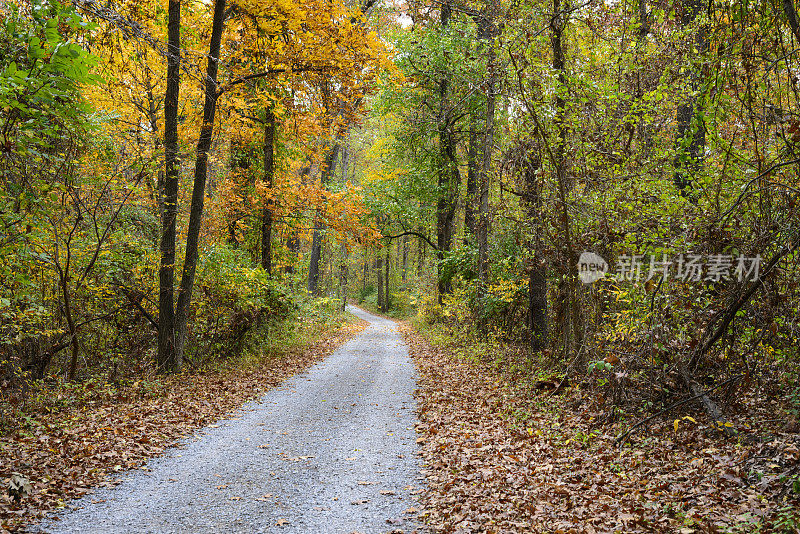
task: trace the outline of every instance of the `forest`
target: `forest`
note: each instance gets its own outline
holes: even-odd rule
[[[0,4],[0,480],[0,530],[14,532],[123,469],[131,468],[328,353],[360,328],[347,303],[397,320],[419,371],[417,434],[428,482],[417,506],[422,522],[436,532],[800,532],[800,22],[792,0],[6,0]],[[137,413],[146,423],[111,422],[115,405]],[[120,427],[95,452],[84,445],[115,425]],[[158,421],[168,402],[176,416]]]

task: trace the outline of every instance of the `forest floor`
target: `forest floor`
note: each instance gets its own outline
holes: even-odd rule
[[[19,472],[31,481],[32,493],[17,505],[3,490],[0,494],[0,532],[16,531],[40,519],[48,512],[64,508],[70,500],[82,496],[95,487],[111,487],[119,483],[121,474],[130,469],[146,469],[145,462],[199,429],[209,425],[292,376],[330,355],[338,347],[367,327],[366,321],[354,319],[334,330],[311,323],[297,327],[304,332],[302,342],[293,344],[253,365],[233,366],[217,370],[141,380],[127,386],[98,391],[83,392],[79,402],[75,392],[65,391],[59,396],[63,402],[60,406],[42,406],[22,414],[17,427],[4,430],[0,438],[0,480],[8,480],[12,473]]]
[[[704,425],[702,414],[675,413],[659,419],[620,447],[615,444],[617,436],[631,426],[631,420],[613,424],[601,422],[605,412],[597,401],[599,390],[570,388],[555,396],[551,391],[522,391],[519,384],[489,364],[455,353],[463,351],[434,339],[436,346],[407,323],[400,328],[419,370],[419,425],[428,485],[421,499],[426,521],[438,532],[592,533],[597,532],[773,532],[800,533],[798,489],[785,486],[800,470],[799,435],[778,431],[765,440],[748,444],[722,438],[718,432]]]
[[[379,385],[392,368],[371,359],[384,350],[392,357],[408,358],[389,321],[356,311],[388,331],[385,335],[372,332],[357,346],[352,361],[334,363],[323,383],[348,386],[313,393],[296,417],[318,411],[319,418],[302,430],[309,436],[292,438],[293,429],[272,428],[272,444],[263,450],[248,438],[252,429],[235,434],[260,456],[279,444],[288,451],[277,465],[288,464],[295,500],[278,498],[278,491],[262,494],[263,484],[219,482],[212,493],[216,511],[234,509],[242,502],[255,506],[273,505],[285,515],[269,516],[270,530],[308,532],[307,520],[337,512],[341,526],[367,518],[375,519],[359,532],[400,532],[415,528],[413,514],[422,509],[421,518],[436,532],[457,533],[710,532],[799,533],[797,489],[786,486],[800,471],[800,441],[797,434],[759,425],[757,419],[776,421],[773,406],[750,398],[750,406],[764,406],[737,430],[768,439],[728,441],[703,421],[702,415],[689,410],[660,417],[618,447],[617,438],[637,420],[629,416],[611,424],[599,387],[570,387],[558,394],[524,385],[516,377],[421,328],[402,323],[399,330],[418,369],[416,436],[412,431],[411,364],[403,364],[402,395],[386,390],[375,400],[363,382]],[[113,398],[96,393],[89,401],[48,412],[31,413],[21,429],[0,437],[0,477],[18,471],[30,478],[35,491],[18,506],[5,495],[0,496],[0,515],[4,532],[25,528],[96,487],[113,488],[127,478],[170,481],[169,467],[154,477],[147,462],[202,427],[207,427],[197,444],[218,435],[219,443],[206,450],[224,448],[234,440],[225,437],[240,423],[211,424],[327,356],[366,327],[363,321],[323,335],[313,346],[293,349],[270,365],[177,376],[115,390]],[[341,495],[327,495],[326,483],[310,494],[299,482],[319,477],[328,438],[310,439],[317,430],[326,435],[340,428],[334,444],[373,433],[368,445],[332,446],[338,457],[353,448],[349,457],[324,463],[337,465],[334,478],[350,482]],[[299,375],[287,384],[284,410],[291,412],[293,391],[307,387],[309,376]],[[410,482],[418,466],[412,457],[420,445],[426,483]],[[248,531],[249,511],[242,525],[233,519],[224,526],[229,531]],[[180,458],[185,451],[174,449],[157,462]],[[103,499],[91,494],[89,504],[103,506]],[[349,405],[337,396],[359,394]],[[305,448],[316,441],[322,452],[308,452]],[[381,412],[386,416],[377,423],[369,414]],[[332,506],[319,506],[321,494]],[[369,460],[350,466],[360,455]],[[419,504],[408,503],[419,492]]]

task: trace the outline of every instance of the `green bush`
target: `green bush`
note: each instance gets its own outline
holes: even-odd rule
[[[247,345],[249,334],[259,329],[266,328],[286,319],[297,308],[297,304],[285,289],[277,283],[260,267],[246,267],[249,261],[243,252],[231,248],[221,243],[211,249],[201,260],[192,307],[193,319],[188,326],[187,346],[187,357],[197,365],[210,358],[235,356],[241,353]]]
[[[377,293],[376,287],[372,284],[369,284],[358,289],[356,298],[359,303],[363,303],[367,298],[374,296],[373,301],[376,297]]]

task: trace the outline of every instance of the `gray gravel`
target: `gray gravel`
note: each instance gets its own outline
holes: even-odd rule
[[[421,488],[415,431],[415,368],[393,322],[349,306],[349,311],[371,323],[363,332],[307,372],[295,376],[257,401],[246,404],[236,415],[206,428],[183,444],[147,464],[146,469],[127,472],[118,486],[96,491],[72,503],[65,512],[42,523],[42,531],[54,533],[157,532],[210,532],[349,533],[412,532],[415,528],[413,513],[405,512],[415,504],[414,493]]]

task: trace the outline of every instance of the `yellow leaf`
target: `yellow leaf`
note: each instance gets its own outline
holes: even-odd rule
[[[674,422],[674,431],[676,431],[677,432],[679,427],[680,421],[680,419],[675,419]]]

